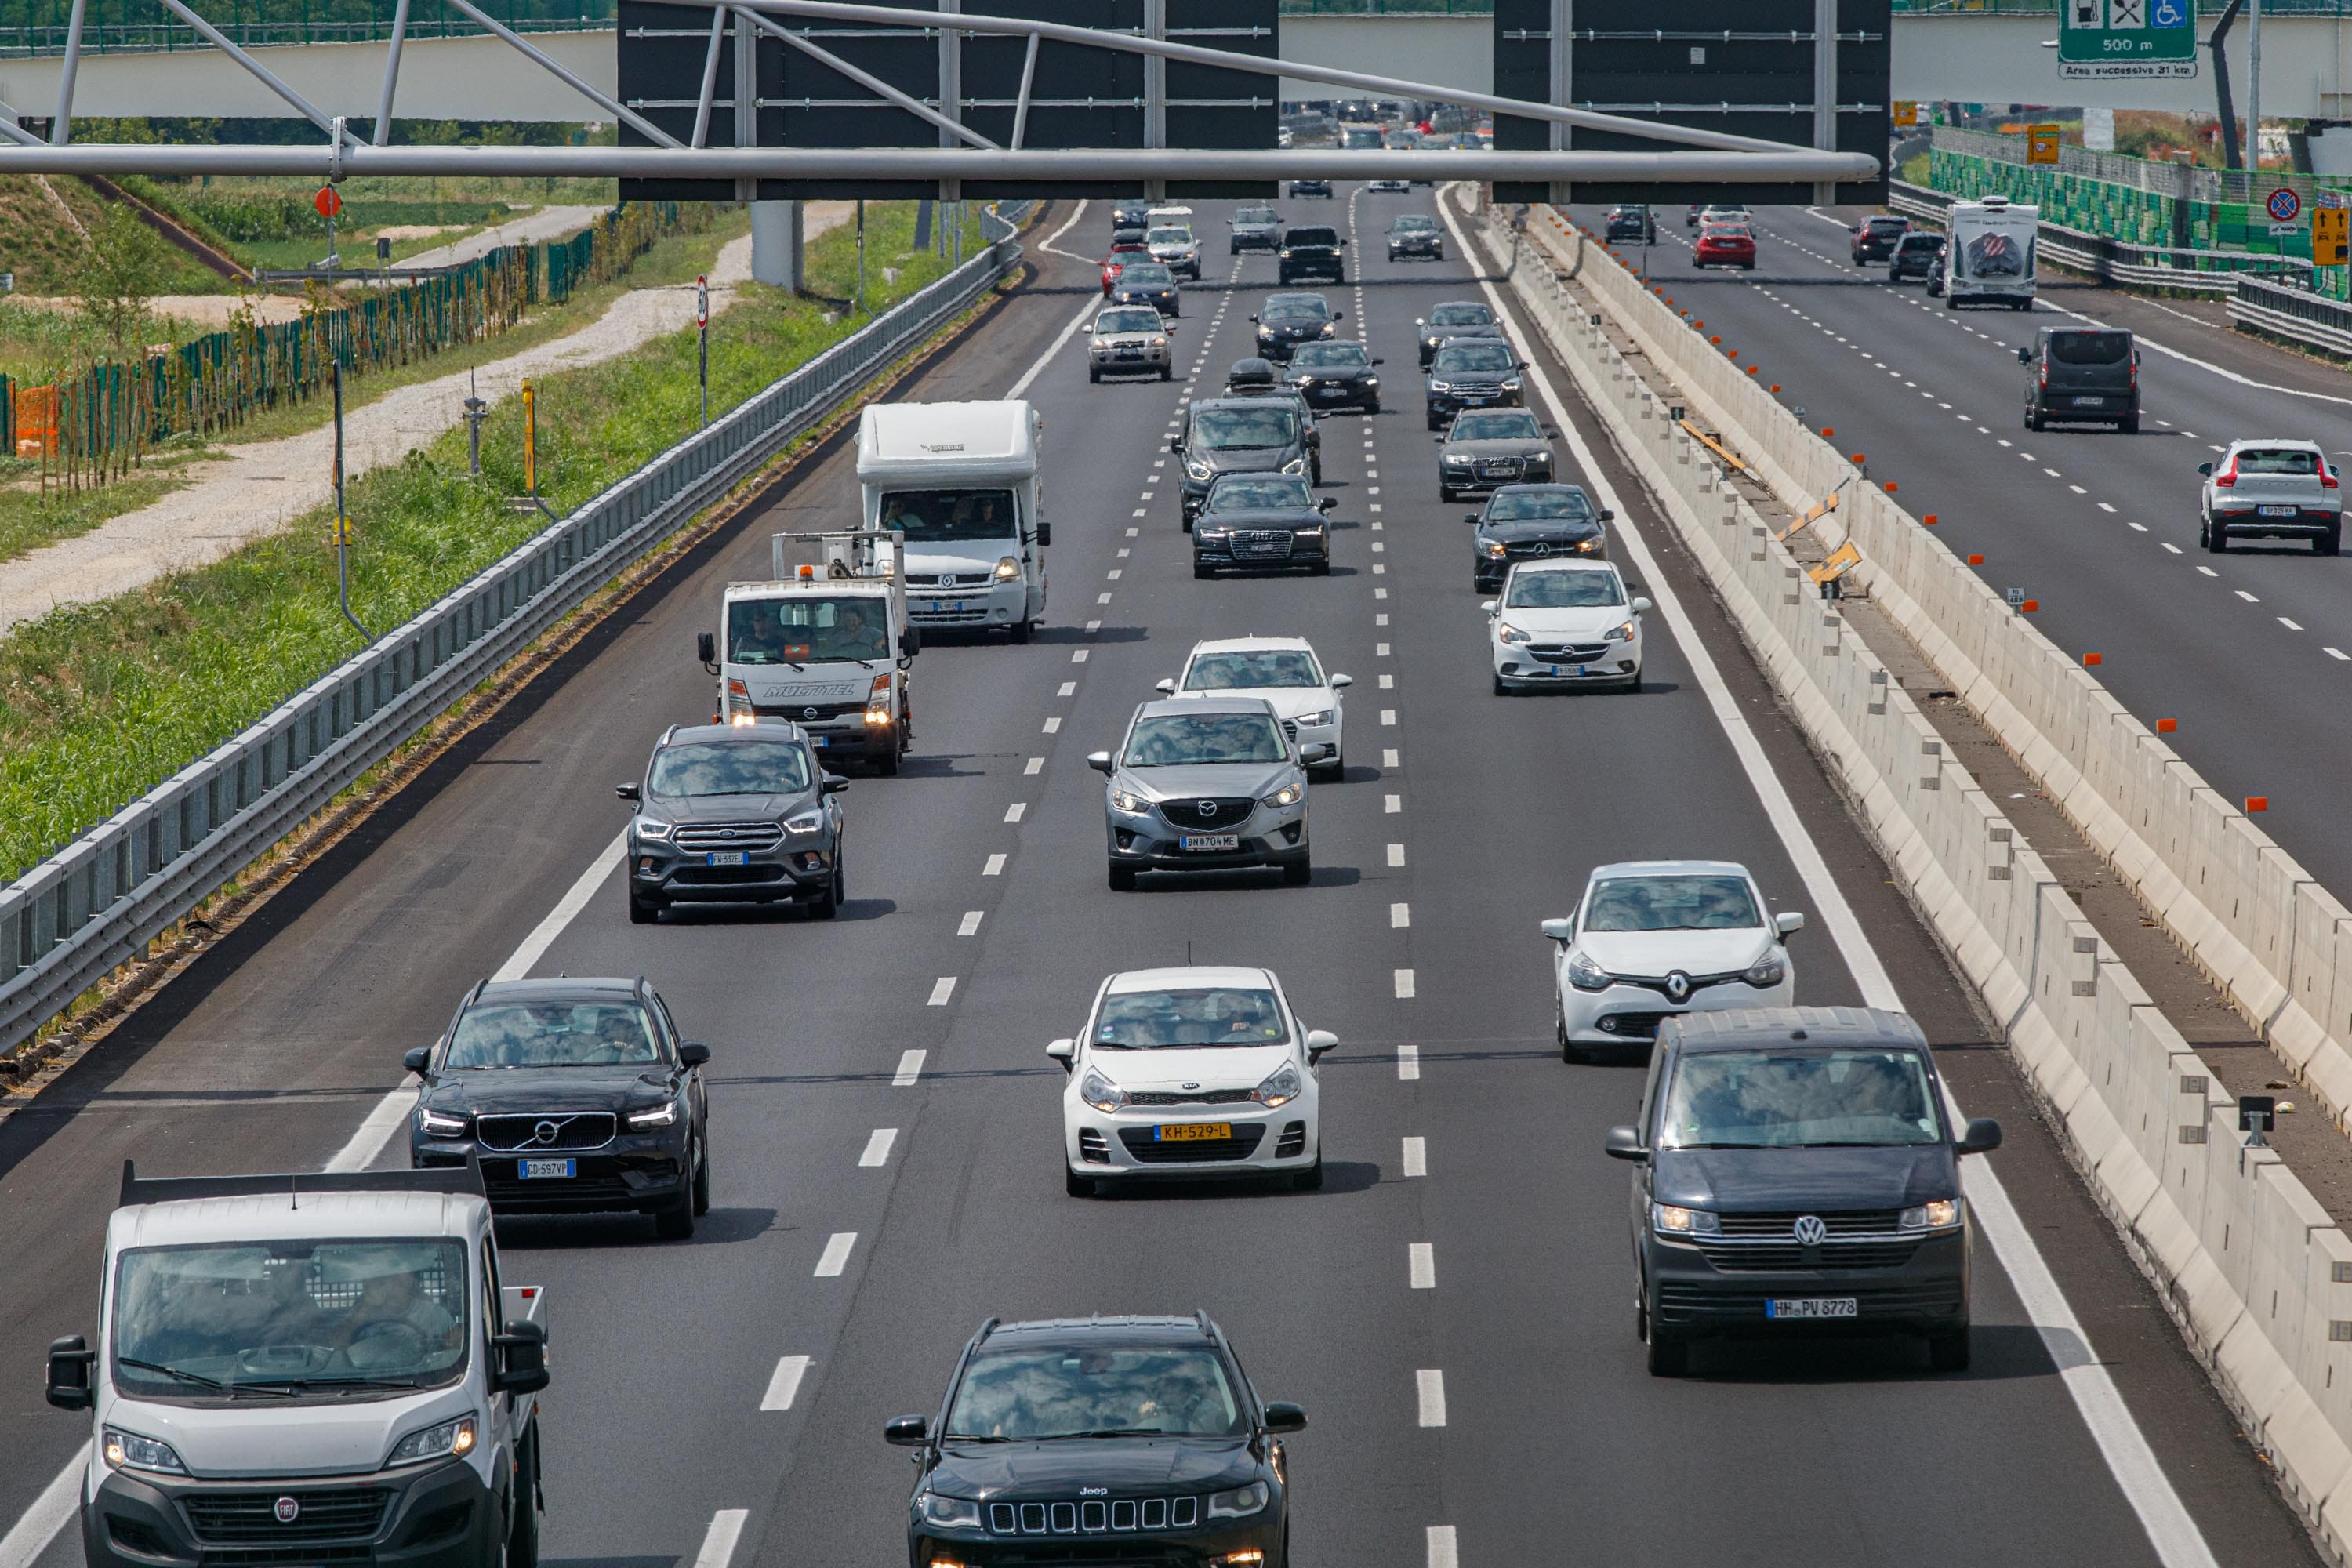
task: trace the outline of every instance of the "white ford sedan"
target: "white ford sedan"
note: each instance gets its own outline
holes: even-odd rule
[[[1185,967],[1116,973],[1102,984],[1080,1036],[1052,1041],[1046,1051],[1069,1075],[1063,1100],[1066,1191],[1082,1197],[1142,1179],[1265,1176],[1309,1190],[1323,1184],[1317,1063],[1339,1043],[1331,1033],[1306,1030],[1272,973],[1251,967]]]
[[[1801,912],[1771,913],[1748,870],[1735,862],[1693,860],[1623,862],[1595,868],[1575,916],[1542,921],[1542,933],[1555,943],[1556,1032],[1564,1061],[1580,1061],[1593,1046],[1651,1043],[1664,1016],[1685,1012],[1794,1005],[1793,969],[1783,942],[1805,924]]]
[[[1606,561],[1570,558],[1515,563],[1498,597],[1481,605],[1487,616],[1496,695],[1544,687],[1607,686],[1632,692],[1642,690],[1643,614],[1652,606],[1648,598],[1630,595],[1615,564]]]
[[[1299,637],[1251,637],[1198,641],[1191,651],[1179,676],[1159,681],[1157,690],[1174,698],[1212,698],[1242,694],[1262,698],[1273,707],[1287,736],[1301,747],[1322,743],[1328,761],[1310,770],[1310,775],[1327,783],[1345,777],[1343,693],[1352,683],[1351,676],[1328,673],[1309,643]]]

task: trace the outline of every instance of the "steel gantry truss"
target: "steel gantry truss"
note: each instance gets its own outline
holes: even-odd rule
[[[373,142],[364,142],[179,0],[162,2],[326,133],[323,145],[72,143],[70,134],[84,0],[75,0],[50,141],[43,142],[0,118],[0,173],[325,175],[565,175],[648,179],[1117,182],[1312,178],[1684,182],[1859,182],[1879,177],[1875,158],[1250,54],[1117,30],[959,10],[915,10],[834,0],[672,0],[679,9],[708,9],[712,18],[690,142],[684,142],[581,78],[469,0],[446,2],[652,144],[625,146],[393,146],[388,143],[410,2],[397,0]],[[1354,94],[1433,101],[1664,142],[1669,151],[1339,149],[1034,148],[1024,147],[1039,43],[1054,42],[1330,85]],[[939,147],[709,147],[724,32],[730,21],[773,37],[943,133]],[[829,50],[780,20],[1024,37],[1027,47],[1009,145],[1003,145]]]

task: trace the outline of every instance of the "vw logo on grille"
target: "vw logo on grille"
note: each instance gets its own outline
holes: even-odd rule
[[[1826,1236],[1826,1224],[1817,1215],[1806,1215],[1797,1218],[1792,1227],[1795,1238],[1802,1245],[1810,1247],[1822,1245]]]
[[[554,1121],[543,1120],[535,1124],[532,1135],[532,1142],[544,1145],[553,1144],[560,1135],[560,1124]]]
[[[1217,815],[1219,808],[1216,801],[1210,799],[1202,799],[1196,803],[1199,815],[1205,818]]]
[[[1664,993],[1668,999],[1677,1005],[1686,1002],[1692,991],[1691,978],[1684,972],[1677,970],[1667,974],[1664,983]]]
[[[293,1496],[280,1496],[274,1502],[273,1512],[278,1521],[283,1524],[291,1524],[299,1518],[300,1511],[300,1502]]]
[[[803,716],[804,720],[815,720],[818,716],[818,710],[812,706],[803,708]]]

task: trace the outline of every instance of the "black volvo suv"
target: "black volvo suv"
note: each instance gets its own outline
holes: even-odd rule
[[[1188,1318],[1143,1316],[983,1324],[962,1353],[936,1415],[905,1415],[887,1423],[886,1441],[913,1449],[918,1470],[908,1510],[909,1567],[1101,1563],[1288,1568],[1286,1453],[1279,1436],[1305,1428],[1307,1415],[1297,1405],[1261,1403],[1223,1334],[1202,1311]]]

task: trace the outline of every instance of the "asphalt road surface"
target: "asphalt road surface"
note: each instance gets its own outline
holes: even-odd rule
[[[646,973],[711,1049],[715,1207],[691,1243],[656,1244],[643,1219],[505,1222],[506,1277],[549,1289],[555,1383],[544,1397],[548,1562],[572,1568],[903,1563],[907,1459],[879,1439],[886,1417],[933,1408],[957,1352],[983,1318],[1208,1309],[1268,1397],[1302,1402],[1314,1425],[1291,1442],[1294,1548],[1301,1564],[1884,1564],[1949,1558],[2082,1565],[2317,1561],[2175,1333],[2032,1115],[1951,975],[1581,405],[1564,411],[1563,466],[1621,510],[1614,554],[1654,599],[1643,694],[1493,697],[1460,505],[1439,506],[1411,332],[1433,302],[1482,293],[1453,241],[1444,263],[1386,264],[1377,239],[1390,215],[1432,208],[1431,193],[1370,197],[1346,188],[1292,216],[1352,222],[1359,277],[1331,297],[1385,361],[1386,411],[1325,421],[1326,473],[1341,527],[1329,578],[1193,581],[1165,439],[1183,399],[1243,355],[1273,261],[1222,256],[1223,205],[1198,202],[1210,277],[1186,294],[1177,381],[1088,385],[1073,323],[1094,303],[1105,206],[1049,213],[1031,285],[901,395],[936,399],[1026,393],[1044,411],[1053,580],[1048,627],[1031,647],[930,637],[916,669],[916,753],[900,779],[859,778],[847,796],[849,902],[835,923],[737,914],[625,922],[611,784],[635,776],[661,727],[710,712],[710,681],[691,656],[726,580],[763,574],[769,531],[837,522],[855,498],[851,451],[838,442],[735,528],[700,548],[0,1130],[0,1198],[18,1242],[0,1283],[9,1376],[0,1392],[0,1568],[65,1568],[79,1549],[57,1483],[89,1426],[40,1403],[40,1354],[52,1335],[93,1329],[98,1247],[125,1156],[157,1173],[296,1169],[404,1157],[398,1065],[484,973]],[[1974,1372],[1937,1377],[1904,1342],[1704,1351],[1689,1381],[1652,1381],[1634,1337],[1625,1168],[1601,1155],[1603,1131],[1633,1114],[1638,1064],[1563,1065],[1553,1047],[1545,917],[1567,912],[1594,863],[1649,855],[1734,858],[1810,924],[1793,945],[1803,1002],[1898,1001],[1924,1020],[1967,1111],[2004,1121],[2008,1146],[1969,1169],[1979,1213]],[[1042,1047],[1073,1030],[1105,973],[1187,960],[1273,966],[1309,1022],[1343,1040],[1322,1071],[1328,1186],[1313,1194],[1202,1184],[1089,1202],[1062,1193],[1058,1072]],[[1100,779],[1083,765],[1202,636],[1306,634],[1350,690],[1347,780],[1313,787],[1313,885],[1248,873],[1106,889]],[[1427,1288],[1408,1268],[1413,1244],[1433,1247]]]

